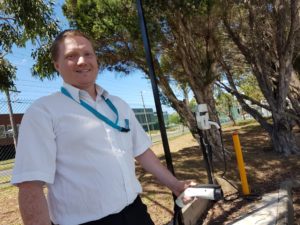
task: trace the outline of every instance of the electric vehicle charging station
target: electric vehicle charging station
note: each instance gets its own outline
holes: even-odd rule
[[[206,134],[206,131],[210,130],[214,125],[216,129],[220,130],[220,127],[218,123],[209,120],[209,116],[207,104],[198,104],[196,108],[195,115],[195,116],[197,123],[197,128],[200,140],[201,149],[203,154],[204,161],[208,176],[208,180],[210,184],[214,184],[216,182],[213,180],[212,167],[212,149]]]
[[[211,129],[212,126],[214,126],[218,129],[221,129],[218,123],[209,120],[208,108],[206,104],[198,104],[196,108],[195,117],[196,117],[198,132],[199,134],[201,147],[205,163],[208,176],[209,184],[203,185],[199,185],[187,188],[175,201],[177,205],[181,208],[185,206],[182,200],[183,196],[191,197],[195,197],[203,199],[213,200],[217,201],[223,198],[223,192],[220,185],[216,184],[215,183],[213,178],[212,165],[211,151],[211,147],[204,133],[207,130]]]
[[[211,125],[215,126],[218,129],[220,129],[220,127],[218,123],[214,122],[209,120],[209,116],[208,111],[207,104],[198,104],[196,108],[196,118],[198,129],[203,130],[207,130],[211,129]]]

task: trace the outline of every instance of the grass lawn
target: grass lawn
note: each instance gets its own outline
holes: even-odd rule
[[[15,159],[9,159],[11,160],[0,161],[0,171],[11,169],[13,168],[14,160]]]

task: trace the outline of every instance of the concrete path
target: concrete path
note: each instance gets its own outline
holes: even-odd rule
[[[269,193],[271,194],[264,195],[260,201],[255,205],[253,207],[247,214],[242,216],[235,221],[236,222],[229,223],[229,225],[276,225],[277,220],[278,206],[278,193]]]
[[[230,225],[296,225],[298,221],[294,221],[294,215],[291,191],[293,187],[300,187],[300,177],[283,182],[278,190],[271,193],[264,194],[260,200],[257,200],[251,203],[246,213],[242,214],[236,219],[234,220],[223,224]],[[190,205],[187,206],[182,209],[183,213],[184,223],[186,225],[199,225],[197,222],[200,217],[204,212],[207,206],[207,202],[202,200],[200,201],[195,201]],[[172,221],[167,225],[173,225]]]
[[[283,182],[280,187],[278,191],[271,193],[265,194],[259,201],[252,205],[250,209],[247,214],[243,215],[233,222],[227,225],[294,225],[293,203],[292,202],[291,190],[293,187],[300,186],[300,179],[294,179],[296,180],[291,180]]]

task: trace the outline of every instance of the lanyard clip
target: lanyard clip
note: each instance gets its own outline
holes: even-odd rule
[[[127,119],[125,119],[125,127],[121,127],[120,131],[123,132],[129,132],[130,131],[129,124],[129,120]]]

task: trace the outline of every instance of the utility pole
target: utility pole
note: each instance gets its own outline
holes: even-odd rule
[[[152,141],[151,130],[150,129],[148,120],[146,111],[144,101],[143,95],[143,91],[141,91],[141,96],[143,105],[144,113],[145,118],[148,131],[149,132],[151,141]]]
[[[16,126],[13,115],[13,111],[12,107],[11,102],[9,91],[10,90],[6,89],[5,92],[7,100],[8,109],[9,113],[10,123],[12,128],[13,134],[13,138],[15,149],[16,149],[17,144],[18,134]]]

